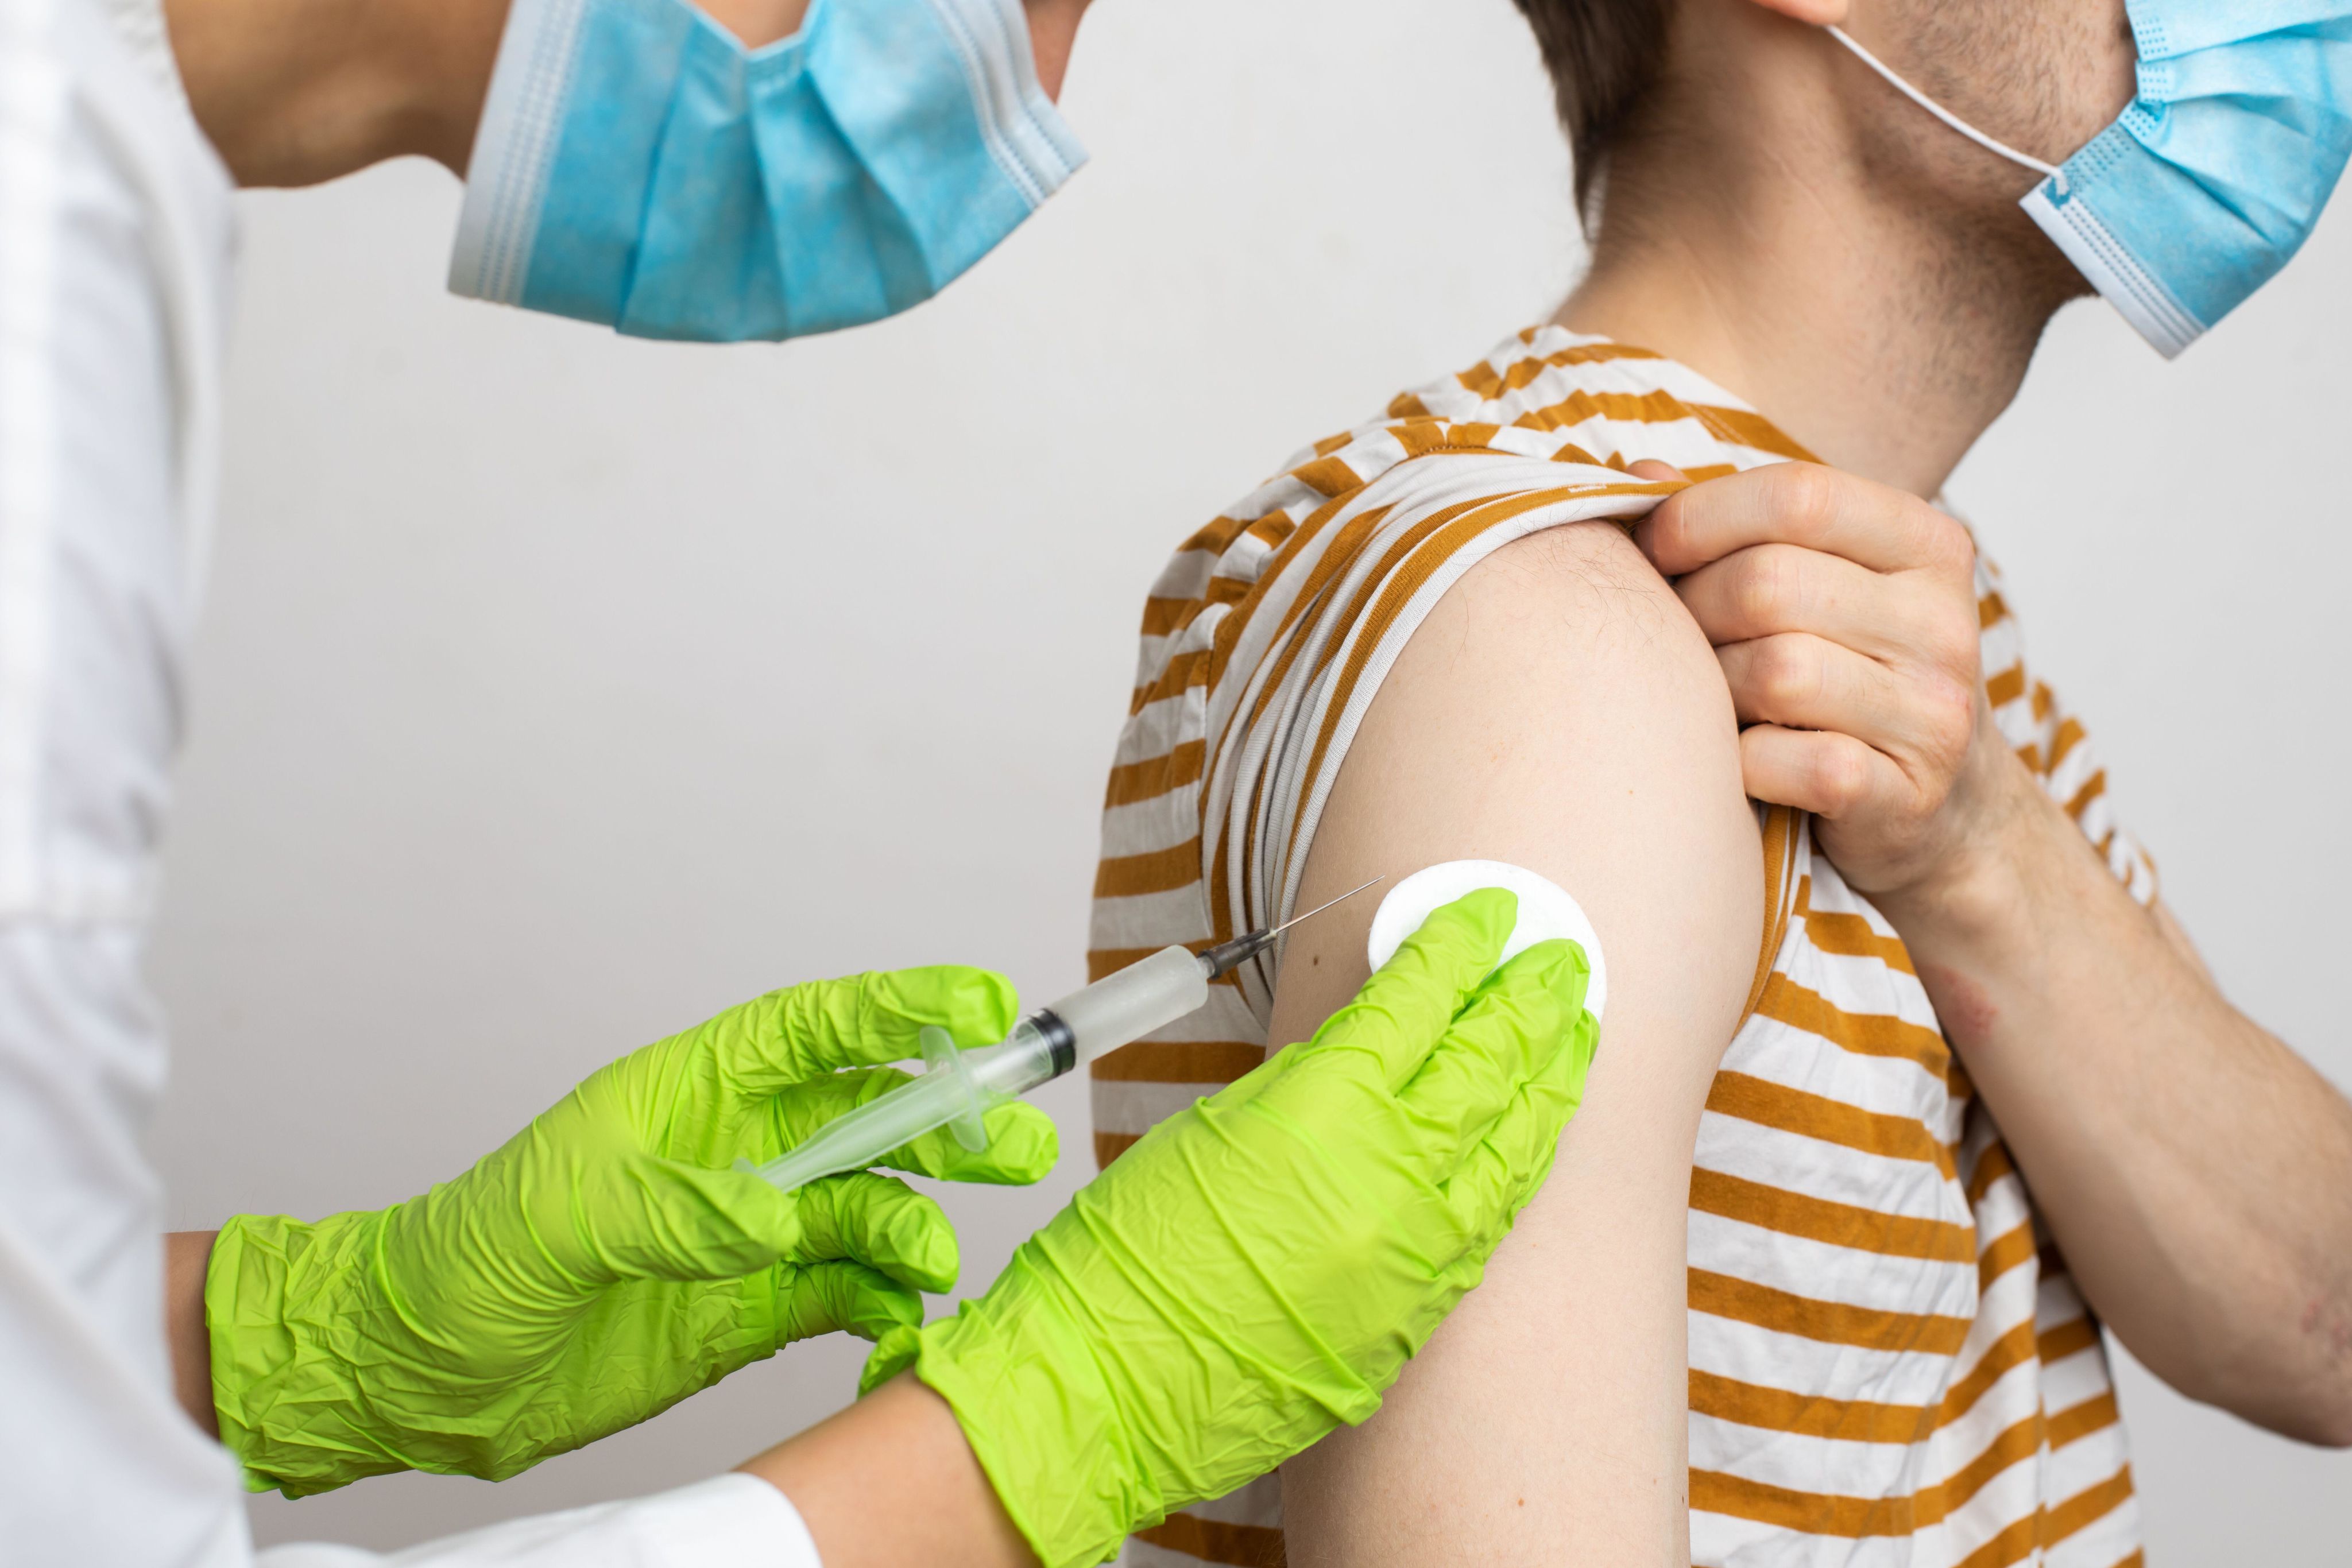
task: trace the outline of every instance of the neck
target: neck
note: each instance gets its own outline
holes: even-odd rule
[[[1659,350],[1733,389],[1829,465],[1931,497],[1979,436],[2015,395],[2048,317],[2080,287],[2000,188],[2007,164],[1989,169],[1993,198],[1959,206],[1911,197],[1914,188],[1872,156],[1870,139],[1824,125],[1802,74],[1780,69],[1800,86],[1775,106],[1711,83],[1709,99],[1732,134],[1652,138],[1620,151],[1592,269],[1556,318],[1562,325]]]

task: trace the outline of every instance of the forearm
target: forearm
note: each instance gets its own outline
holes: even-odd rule
[[[2189,952],[2122,890],[2061,810],[2019,772],[1980,852],[1938,884],[1879,900],[1910,950],[1952,1043],[1994,1117],[2086,1297],[2133,1353],[2180,1390],[2295,1437],[2352,1444],[2352,1106],[2313,1069],[2224,1001]]]
[[[1037,1561],[1004,1511],[947,1403],[911,1375],[902,1375],[835,1416],[755,1458],[740,1469],[782,1490],[808,1525],[826,1568],[894,1568],[917,1562],[931,1568],[1034,1568]]]
[[[196,1425],[209,1436],[219,1436],[212,1386],[210,1349],[205,1307],[205,1292],[208,1262],[216,1231],[167,1233],[164,1237],[164,1309],[166,1342],[172,1360],[175,1397]]]

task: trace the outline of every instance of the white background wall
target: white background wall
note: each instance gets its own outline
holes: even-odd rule
[[[1310,437],[1340,428],[1549,311],[1579,265],[1561,151],[1531,45],[1506,0],[1109,0],[1086,23],[1066,104],[1097,160],[1064,195],[944,299],[877,329],[775,350],[661,347],[449,298],[441,287],[457,190],[436,168],[397,165],[318,193],[248,198],[227,492],[154,977],[176,1019],[178,1079],[154,1140],[181,1226],[245,1208],[312,1215],[396,1200],[460,1169],[602,1061],[777,983],[857,968],[950,959],[1002,967],[1034,995],[1079,980],[1100,783],[1125,699],[1140,594],[1171,545]],[[2352,1033],[2343,1019],[2346,728],[2344,382],[2352,220],[2340,210],[2300,263],[2214,340],[2168,369],[2099,306],[2063,317],[2022,398],[1951,486],[2008,570],[2037,658],[2105,746],[2124,811],[2158,855],[2170,898],[2242,1003],[2351,1082]],[[726,1466],[848,1399],[860,1347],[807,1345],[625,1435],[505,1484],[404,1475],[299,1503],[256,1500],[258,1536],[397,1544],[491,1519],[682,1481]],[[2342,1563],[2352,1461],[2271,1439],[2125,1368],[2142,1500],[2160,1563]],[[1068,1134],[1063,1169],[1040,1190],[951,1195],[974,1290],[1089,1167],[1082,1092],[1050,1097]]]

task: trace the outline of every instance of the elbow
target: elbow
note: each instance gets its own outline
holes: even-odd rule
[[[2305,1442],[2337,1449],[2352,1448],[2352,1281],[2335,1281],[2335,1288],[2320,1293],[2304,1312],[2301,1326],[2319,1364],[2319,1375],[2311,1380],[2312,1394],[2304,1429],[2290,1434]]]
[[[2329,1449],[2352,1449],[2352,1291],[2339,1291],[2331,1284],[2300,1297],[2300,1307],[2269,1315],[2264,1330],[2254,1329],[2265,1314],[2239,1311],[2224,1323],[2206,1322],[2203,1332],[2174,1341],[2163,1348],[2189,1354],[2168,1354],[2154,1345],[2141,1355],[2145,1364],[2176,1391],[2290,1440]]]
[[[2332,1386],[2309,1412],[2301,1430],[2289,1430],[2286,1435],[2313,1445],[2334,1449],[2352,1449],[2352,1369],[2346,1369],[2332,1380]]]
[[[2312,1402],[2307,1407],[2284,1414],[2284,1418],[2263,1423],[2282,1437],[2316,1447],[2340,1450],[2352,1449],[2352,1389],[2337,1390],[2330,1399]]]
[[[2340,1450],[2352,1449],[2352,1380],[2340,1376],[2322,1376],[2296,1385],[2282,1387],[2267,1379],[2240,1376],[2210,1381],[2168,1376],[2159,1372],[2177,1390],[2203,1404],[2213,1406],[2274,1435],[2313,1447]]]
[[[2312,1298],[2301,1315],[2296,1352],[2279,1372],[2287,1373],[2267,1411],[2250,1415],[2263,1426],[2291,1439],[2326,1448],[2352,1449],[2352,1291],[2329,1289]]]

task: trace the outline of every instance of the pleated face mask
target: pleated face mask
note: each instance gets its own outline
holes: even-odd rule
[[[1972,141],[2047,176],[2021,204],[2094,287],[2168,358],[2178,354],[2278,272],[2311,234],[2352,152],[2352,0],[2126,0],[2137,53],[2137,94],[2117,121],[2056,168],[1987,137],[1920,93],[1836,27],[1828,31],[1899,89]]]
[[[937,293],[1004,238],[1074,172],[1086,155],[1037,83],[1021,0],[813,0],[799,33],[751,51],[684,0],[514,0],[473,154],[449,282],[453,292],[609,325],[628,335],[708,340],[777,340],[859,325],[908,308]]]

